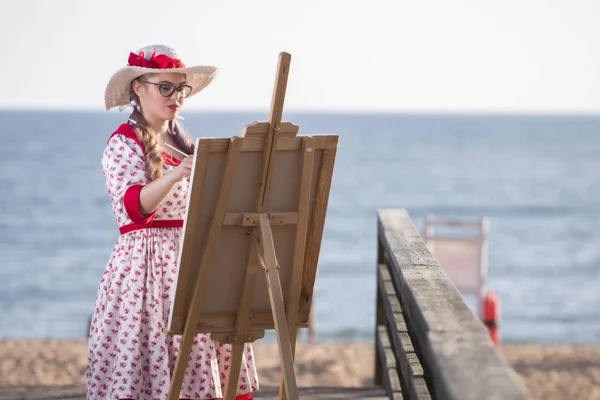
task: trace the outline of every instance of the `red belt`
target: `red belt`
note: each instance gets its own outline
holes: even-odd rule
[[[132,231],[141,229],[154,228],[183,228],[183,220],[153,220],[146,224],[139,224],[133,223],[120,227],[119,230],[121,234],[125,234]]]

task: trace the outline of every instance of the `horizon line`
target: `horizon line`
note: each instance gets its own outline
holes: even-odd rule
[[[541,110],[525,109],[513,110],[509,109],[471,110],[431,109],[361,109],[357,108],[335,109],[322,109],[293,108],[284,110],[284,113],[291,114],[316,114],[329,115],[336,114],[340,115],[349,114],[372,115],[435,115],[460,116],[464,115],[475,116],[592,116],[600,116],[600,110]],[[117,109],[107,110],[101,108],[66,108],[34,107],[28,108],[22,107],[16,108],[0,107],[0,112],[71,112],[114,113],[120,113]],[[210,107],[206,108],[191,108],[181,114],[209,114],[213,113],[222,114],[234,114],[269,113],[269,108],[265,107],[261,108],[224,108]]]

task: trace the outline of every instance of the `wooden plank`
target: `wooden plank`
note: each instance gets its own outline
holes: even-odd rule
[[[279,267],[276,257],[272,233],[268,219],[265,214],[261,214],[260,222],[259,223],[261,248],[263,252],[265,272],[267,278],[268,288],[276,331],[277,341],[284,375],[285,389],[285,393],[288,399],[298,399],[298,392],[295,376],[295,370],[289,331],[285,317],[285,311],[280,279],[278,271]]]
[[[388,270],[388,266],[384,264],[380,264],[378,268],[378,284],[382,290],[382,300],[387,319],[390,332],[389,337],[394,349],[394,355],[401,372],[402,380],[411,399],[426,400],[431,399],[423,374],[423,369],[419,360],[415,352],[402,315],[402,309]]]
[[[379,209],[378,222],[379,239],[386,252],[392,278],[406,315],[413,344],[419,353],[434,398],[470,400],[481,399],[529,399],[528,394],[512,369],[495,349],[484,326],[470,309],[460,294],[429,251],[405,210]]]
[[[320,251],[325,219],[336,153],[336,149],[331,149],[323,151],[315,193],[314,197],[306,246],[305,265],[303,274],[302,295],[307,305],[311,304],[313,288],[308,286],[315,282],[318,260]]]
[[[232,138],[226,166],[223,176],[218,200],[215,207],[214,218],[211,223],[209,234],[202,257],[194,291],[191,301],[191,305],[187,316],[179,351],[170,385],[169,396],[169,400],[178,400],[184,377],[188,364],[188,359],[196,332],[199,314],[204,296],[206,282],[212,266],[212,260],[220,235],[223,224],[223,220],[227,207],[236,169],[238,157],[240,153],[242,139],[238,138]]]
[[[226,226],[258,226],[258,213],[226,213],[223,224]],[[277,212],[275,213],[269,213],[269,218],[271,222],[271,225],[279,225],[298,224],[298,212]]]
[[[287,304],[286,312],[292,350],[292,355],[294,358],[298,327],[297,325],[299,310],[305,252],[306,238],[308,227],[308,212],[310,203],[311,185],[311,181],[313,176],[314,154],[314,139],[309,136],[303,137],[302,158],[302,166],[298,204],[298,209],[297,218],[299,222],[296,226],[295,239],[293,254],[292,276],[286,304]],[[283,386],[284,380],[283,370],[280,379],[280,386]],[[282,400],[285,400],[285,396],[282,392]]]
[[[380,325],[376,327],[376,345],[378,349],[379,358],[374,361],[380,364],[382,368],[383,381],[388,397],[395,400],[405,399],[405,396],[403,395],[394,352],[391,346],[389,336],[385,325]]]
[[[308,224],[309,220],[308,215],[310,202],[311,188],[310,184],[313,176],[314,152],[312,149],[314,145],[314,139],[309,136],[304,138],[304,142],[302,150],[302,162],[301,183],[298,201],[298,223],[296,227],[294,248],[293,253],[293,264],[292,283],[287,301],[288,306],[287,310],[288,320],[288,325],[292,331],[292,344],[294,350],[295,348],[295,339],[297,331],[296,325],[298,319],[299,303],[302,287],[302,281],[304,272],[306,243],[308,231]]]
[[[196,331],[198,333],[226,332],[230,332],[233,334],[232,326],[235,326],[235,323],[238,313],[221,313],[219,314],[200,314],[199,320]],[[248,317],[252,324],[252,329],[259,330],[265,330],[272,329],[273,325],[273,317],[271,311],[265,311],[263,312],[253,312]],[[183,329],[179,331],[165,331],[170,335],[179,335],[183,333]],[[303,322],[298,324],[300,328],[304,328],[308,327],[308,322]]]
[[[188,215],[186,219],[186,224],[183,228],[182,233],[182,237],[186,238],[182,248],[179,253],[178,266],[182,263],[189,263],[189,260],[196,260],[200,259],[202,252],[202,247],[197,245],[199,240],[194,233],[198,231],[196,226],[202,207],[202,193],[198,193],[190,192],[188,199]],[[172,320],[172,326],[174,331],[183,332],[186,314],[190,300],[191,294],[184,290],[189,280],[189,269],[185,269],[179,272],[176,285],[178,293],[182,292],[186,295],[175,300],[173,307]],[[199,141],[196,142],[197,149],[193,169],[190,178],[190,182],[197,182],[196,187],[203,188],[207,169],[206,169],[209,153],[207,147],[202,147],[198,146]]]
[[[296,137],[289,137],[283,136],[287,133],[283,132],[285,133],[281,133],[280,140],[278,141],[277,148],[278,151],[297,151],[301,149],[302,143],[302,136]],[[327,135],[311,135],[315,141],[314,146],[314,150],[320,150],[333,149],[337,148],[337,136]]]
[[[386,321],[385,310],[383,306],[383,290],[377,278],[379,272],[377,270],[375,275],[377,283],[376,288],[376,301],[375,330],[374,334],[377,335],[378,326],[385,325]],[[374,374],[374,385],[383,386],[383,373],[381,365],[379,363],[375,363]],[[385,262],[385,252],[378,239],[377,241],[377,265],[381,264]],[[374,347],[374,352],[377,360],[381,357],[378,345],[375,342]]]
[[[302,146],[302,136],[293,137],[291,132],[280,131],[280,136],[277,145],[277,151],[299,151]],[[316,135],[310,135],[315,139],[314,149],[318,150],[337,149],[337,144],[338,136],[334,135]],[[257,135],[256,136],[246,137],[242,145],[241,152],[259,152],[264,150],[265,138]],[[229,138],[214,138],[210,140],[209,153],[225,153],[228,148]],[[207,146],[202,141],[200,147],[203,148]]]

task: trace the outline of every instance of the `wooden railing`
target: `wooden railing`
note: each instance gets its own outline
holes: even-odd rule
[[[488,400],[529,399],[528,394],[515,373],[493,346],[485,327],[472,311],[427,248],[406,211],[397,209],[385,209],[378,212],[378,242],[376,335],[375,384],[384,386],[391,399],[433,399]]]

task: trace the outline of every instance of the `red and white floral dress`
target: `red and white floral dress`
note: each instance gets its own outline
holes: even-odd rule
[[[100,281],[91,322],[88,346],[87,399],[166,399],[182,336],[167,336],[161,330],[166,327],[174,297],[178,258],[189,180],[185,179],[173,187],[158,209],[148,216],[141,215],[139,197],[141,189],[150,181],[143,146],[130,125],[124,123],[111,135],[103,155],[102,164],[108,191],[112,198],[113,211],[121,233]],[[212,341],[209,335],[199,333],[195,338],[180,397],[184,399],[210,399],[223,397],[225,378],[229,365],[232,346]],[[259,388],[252,347],[246,344],[238,386],[238,399],[252,399],[252,393]],[[164,174],[169,173],[179,164],[179,160],[164,152]]]

